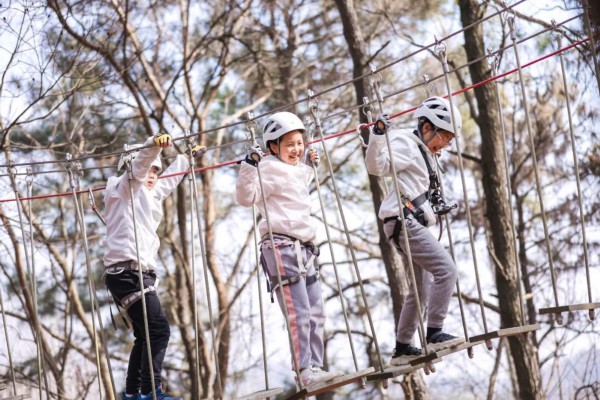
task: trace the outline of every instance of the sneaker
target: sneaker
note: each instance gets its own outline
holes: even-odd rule
[[[413,360],[420,357],[422,354],[422,350],[411,345],[409,345],[402,353],[398,353],[394,348],[394,353],[390,362],[390,365],[395,366],[400,366],[409,364]]]
[[[184,400],[180,397],[174,397],[167,394],[163,392],[161,387],[160,387],[156,389],[156,399],[159,400]],[[147,395],[143,395],[139,396],[139,400],[152,400],[153,398],[152,392]]]
[[[432,351],[438,351],[459,345],[460,344],[464,343],[464,339],[440,331],[433,334],[427,341],[428,345],[428,349]]]
[[[308,386],[314,384],[318,382],[323,382],[331,380],[338,377],[342,375],[342,373],[336,372],[331,372],[325,371],[320,368],[316,367],[310,367],[305,369],[301,372],[300,376],[303,386]]]
[[[141,396],[140,395],[139,393],[138,393],[134,395],[128,395],[124,392],[123,391],[121,399],[124,400],[139,400]]]

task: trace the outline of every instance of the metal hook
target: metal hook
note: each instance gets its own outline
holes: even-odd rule
[[[28,186],[31,186],[33,182],[32,167],[30,166],[29,165],[26,169],[26,175],[27,173],[26,179],[25,179]]]
[[[499,59],[498,54],[497,52],[493,52],[491,48],[487,49],[488,56],[487,54],[488,63],[492,71],[493,76],[497,76],[497,70],[499,63]]]
[[[425,83],[425,91],[428,98],[432,96],[433,90],[433,85],[430,81],[430,76],[427,74],[423,74],[422,76],[423,80]]]
[[[248,140],[252,145],[253,146],[257,145],[256,136],[255,130],[258,129],[258,124],[254,118],[253,114],[250,110],[246,113],[247,119],[247,121],[245,125],[247,130],[247,134],[246,137]]]
[[[368,146],[365,142],[361,134],[361,130],[364,129],[368,129],[370,134],[371,130],[371,126],[370,126],[366,124],[359,124],[356,129],[356,133],[359,139],[361,146],[366,149]]]
[[[314,97],[314,93],[311,89],[307,89],[308,100],[308,104],[309,110],[313,119],[315,122],[316,126],[320,125],[319,112],[318,104],[318,100]]]
[[[438,57],[442,58],[443,57],[445,59],[447,48],[446,44],[442,41],[439,41],[435,35],[434,36],[435,42],[434,49],[434,53],[439,56]]]

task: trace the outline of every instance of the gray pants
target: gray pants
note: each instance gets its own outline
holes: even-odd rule
[[[427,327],[436,328],[442,328],[448,311],[450,301],[457,277],[456,267],[450,255],[431,233],[424,227],[411,217],[406,220],[408,235],[408,240],[415,273],[416,291],[410,278],[409,279],[409,293],[402,308],[397,329],[397,341],[401,343],[411,343],[418,324],[418,314],[416,304],[416,293],[419,293],[420,304],[423,312],[427,311]],[[409,264],[404,251],[405,243],[404,232],[400,231],[397,241],[400,247],[393,243],[402,256],[406,272],[409,278]],[[393,234],[395,221],[390,221],[384,225],[385,234],[389,239]]]
[[[306,273],[296,282],[283,286],[283,294],[288,310],[290,328],[293,347],[300,370],[311,366],[322,367],[323,363],[324,344],[323,339],[325,316],[320,284],[318,280],[308,284],[306,278],[314,276],[316,272],[315,268],[316,260],[306,267]],[[301,269],[298,265],[298,259],[294,245],[281,244],[276,247],[275,253],[281,267],[280,272],[281,276],[294,277],[301,275]],[[271,246],[263,243],[261,247],[261,260],[272,282],[277,282],[277,267]],[[301,246],[302,261],[305,265],[312,254],[306,246]],[[282,290],[278,288],[276,292],[279,304],[283,313],[283,302],[281,294]]]

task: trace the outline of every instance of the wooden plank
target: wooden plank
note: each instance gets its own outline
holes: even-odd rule
[[[430,362],[434,360],[459,351],[467,349],[479,344],[483,343],[483,341],[472,341],[468,342],[465,342],[449,348],[440,350],[436,352],[430,352],[428,355],[412,360],[409,365],[415,365],[422,364],[426,362]]]
[[[367,381],[373,381],[377,380],[390,379],[400,375],[404,375],[422,368],[426,365],[423,362],[417,365],[410,365],[410,364],[399,366],[392,366],[387,368],[383,371],[378,371],[367,376]],[[431,360],[430,363],[437,363],[441,361],[441,358],[436,358],[438,359]]]
[[[581,310],[592,310],[600,308],[600,303],[581,303],[583,304],[568,305],[555,307],[541,308],[538,311],[539,314],[549,314]]]
[[[293,400],[316,395],[334,390],[342,386],[345,386],[353,383],[367,376],[376,370],[372,367],[349,374],[344,375],[328,381],[320,382],[307,386],[286,399]]]
[[[474,336],[470,338],[470,342],[485,341],[492,339],[509,336],[526,333],[540,329],[541,325],[539,324],[530,324],[532,325],[527,325],[509,328],[506,328],[484,334]]]
[[[238,400],[258,400],[269,399],[269,398],[277,395],[283,392],[285,390],[282,388],[274,388],[272,389],[267,389],[257,392],[252,393],[238,398]]]

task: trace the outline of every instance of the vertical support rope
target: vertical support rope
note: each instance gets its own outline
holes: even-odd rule
[[[253,231],[253,236],[255,245],[254,250],[256,269],[257,285],[258,291],[261,334],[261,338],[263,362],[263,366],[265,385],[265,389],[269,390],[268,370],[266,346],[265,327],[263,304],[263,299],[260,276],[260,272],[261,266],[259,256],[259,238],[257,220],[256,205],[252,205]]]
[[[318,105],[313,97],[313,92],[309,90],[308,96],[309,100],[309,109],[319,135],[327,164],[339,212],[344,228],[345,235],[347,240],[353,264],[358,280],[359,286],[361,291],[361,295],[368,319],[379,363],[380,371],[384,371],[384,367],[371,313],[369,307],[367,298],[357,261],[347,223],[344,213],[340,195],[337,186],[333,169],[325,141],[320,119],[318,112]],[[310,104],[312,100],[315,104]]]
[[[327,219],[327,215],[323,198],[317,166],[307,158],[307,163],[311,164],[315,178],[316,187],[318,194],[319,202],[327,239],[328,245],[330,251],[335,278],[340,301],[342,309],[352,355],[355,371],[359,371],[356,354],[352,337],[351,330],[348,319],[348,315],[345,303],[345,300],[340,282],[337,266],[334,253],[333,245],[329,228],[329,224]],[[313,132],[309,132],[307,128],[310,143],[313,141]],[[364,389],[365,382],[361,381]]]
[[[459,306],[464,335],[465,337],[465,342],[470,342],[469,337],[462,298],[462,294],[460,286],[460,279],[456,280],[457,295]],[[456,259],[454,245],[449,221],[448,212],[444,216],[444,217],[448,238],[449,244],[450,254],[458,270],[458,264]],[[439,178],[440,189],[441,194],[443,198],[446,198],[444,188],[443,180]],[[435,157],[436,163],[436,172],[439,177],[441,177],[440,168],[437,156]],[[469,358],[473,358],[473,352],[472,347],[467,349]]]
[[[515,26],[514,16],[510,14],[507,18],[510,30],[510,34],[513,46],[517,67],[521,92],[522,104],[524,109],[526,126],[529,138],[538,198],[539,201],[545,241],[551,275],[552,287],[555,304],[555,306],[559,306],[558,296],[556,286],[556,277],[553,260],[552,251],[549,238],[549,234],[543,198],[542,188],[535,148],[536,145],[531,128],[528,103],[519,55]],[[562,316],[558,312],[555,319],[559,325],[562,324]]]
[[[401,220],[404,243],[406,250],[406,258],[408,261],[409,278],[404,274],[408,287],[411,282],[415,295],[415,300],[418,316],[418,331],[421,343],[425,354],[429,354],[424,325],[423,310],[421,305],[420,296],[417,290],[417,286],[415,272],[415,267],[412,258],[412,251],[411,251],[407,232],[406,219],[404,215],[402,197],[398,182],[398,174],[395,165],[395,160],[391,144],[391,140],[389,134],[385,134],[392,177],[392,181],[399,208],[398,212]],[[381,75],[378,80],[371,79],[370,83],[377,100],[379,106],[380,112],[383,112],[383,100],[380,89],[380,85]]]
[[[300,375],[299,365],[294,347],[287,303],[285,300],[284,288],[281,276],[281,272],[282,266],[279,259],[276,255],[276,250],[274,238],[268,210],[261,170],[260,163],[259,161],[256,166],[261,194],[265,212],[265,219],[268,229],[269,240],[270,240],[276,265],[276,273],[278,284],[278,290],[280,294],[283,306],[283,310],[289,342],[290,350],[292,357],[293,366],[296,374],[296,383],[301,391],[304,387]],[[251,138],[252,146],[258,146],[255,135],[254,126],[248,124],[248,128]],[[252,120],[252,114],[248,113],[249,120]]]
[[[497,80],[494,79],[496,104],[498,110],[502,141],[502,148],[505,167],[507,198],[507,204],[509,205],[510,211],[509,215],[511,228],[510,233],[513,245],[513,255],[517,273],[519,302],[522,323],[524,324],[526,320],[523,304],[521,268],[518,256],[518,250],[517,235],[515,231],[515,225],[512,204],[512,185],[509,167],[509,159],[506,144],[506,131],[503,113],[500,98],[500,88]],[[491,64],[491,69],[492,77],[496,77],[497,75],[498,64],[499,60],[497,55],[494,55]]]
[[[483,299],[476,253],[475,242],[473,234],[472,219],[470,209],[463,163],[459,135],[455,134],[455,139],[459,164],[460,173],[467,220],[467,224],[473,262],[479,301],[481,316],[485,334],[487,334],[488,330]],[[435,50],[442,64],[450,109],[451,118],[454,131],[457,132],[456,119],[454,113],[454,108],[451,89],[449,79],[449,70],[446,52],[446,47],[444,43],[438,43]],[[487,347],[490,351],[493,347],[490,340],[485,340]]]
[[[89,250],[87,246],[87,236],[83,233],[85,228],[82,228],[82,235],[84,239],[84,249],[86,260],[88,286],[90,301],[92,324],[93,343],[96,359],[96,365],[98,376],[98,386],[100,397],[102,397],[102,372],[100,364],[100,352],[98,342],[96,326],[95,303],[95,295],[92,283],[91,269],[89,262]],[[67,162],[65,166],[69,179],[69,183],[72,193],[76,209],[76,215],[81,227],[84,223],[83,218],[80,214],[80,210],[77,195],[77,190],[73,175],[72,169],[71,154],[67,152],[66,156]]]
[[[194,370],[195,378],[200,387],[200,369],[199,365],[200,361],[198,325],[198,311],[196,291],[196,276],[195,272],[196,268],[195,263],[196,253],[195,255],[194,234],[194,223],[196,208],[196,204],[193,197],[193,190],[194,188],[192,182],[194,179],[193,175],[194,167],[193,157],[189,157],[189,167],[192,172],[188,175],[191,207],[190,210],[190,240],[191,248],[189,265],[191,270],[192,290],[190,297],[192,299],[192,303],[194,340],[194,353],[195,361]],[[188,152],[189,150],[189,140],[188,142]]]
[[[138,236],[136,212],[135,207],[135,202],[136,198],[131,185],[134,179],[133,176],[131,162],[131,157],[125,159],[124,165],[128,176],[128,184],[131,203],[132,218],[136,253],[136,260],[138,267],[138,276],[141,294],[142,308],[144,324],[144,331],[146,343],[149,368],[150,378],[151,376],[152,394],[153,400],[157,400],[156,390],[153,365],[151,345],[146,302],[144,290],[144,279],[140,257],[139,240]],[[127,145],[125,145],[125,149],[127,152]]]
[[[583,197],[581,189],[580,176],[578,158],[576,150],[576,139],[574,133],[568,87],[564,62],[564,55],[562,51],[559,56],[563,86],[567,110],[569,129],[576,181],[577,194],[578,198],[578,205],[580,217],[580,222],[582,233],[584,262],[585,268],[588,297],[588,303],[593,303],[589,266],[587,240],[586,235],[585,220],[583,204]],[[589,309],[589,317],[591,321],[595,319],[595,309]],[[561,37],[559,32],[556,36],[558,49],[561,49]]]
[[[198,236],[203,264],[203,271],[208,310],[209,314],[209,326],[211,333],[211,338],[213,346],[213,353],[216,370],[216,375],[217,385],[219,392],[217,398],[223,397],[223,391],[218,358],[218,353],[213,316],[208,269],[208,262],[204,240],[204,236],[202,232],[202,221],[200,213],[199,199],[198,197],[196,179],[195,181],[194,159],[192,152],[191,142],[188,140],[188,147],[190,162],[191,195],[193,203],[191,208],[195,207],[196,211]],[[189,136],[189,132],[187,132],[185,136]],[[192,241],[193,239],[193,230],[192,232]]]
[[[10,373],[13,387],[13,393],[15,396],[17,395],[15,374],[9,335],[4,303],[3,298],[3,294],[2,285],[0,285],[0,306],[2,309],[2,316],[4,332],[6,341],[9,364]],[[8,169],[11,180],[15,191],[16,205],[20,216],[20,204],[18,191],[16,187],[16,169],[14,166],[10,166]],[[9,164],[12,164],[12,160],[10,160]]]
[[[39,323],[35,323],[36,330],[37,370],[39,386],[39,394],[40,400],[42,400],[43,393],[42,388],[44,387],[48,394],[48,382],[44,364],[44,358],[41,327]],[[32,274],[32,278],[31,282],[32,286],[32,295],[35,319],[39,319],[38,308],[37,288],[36,269],[34,250],[34,235],[33,228],[32,205],[30,201],[28,209],[29,233]],[[26,179],[27,189],[27,197],[32,197],[32,189],[33,181],[32,168],[28,166]]]

